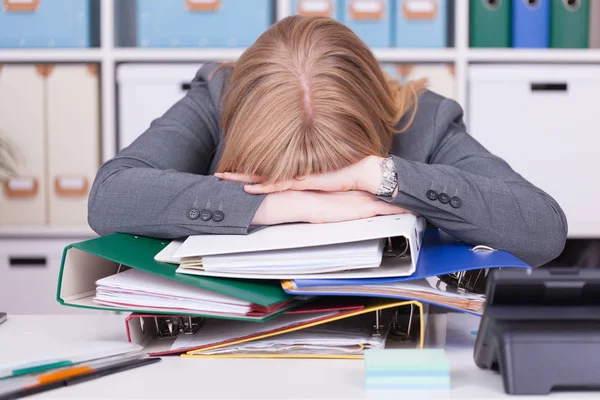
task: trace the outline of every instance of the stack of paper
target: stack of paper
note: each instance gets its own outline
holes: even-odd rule
[[[337,309],[336,311],[295,314],[285,314],[278,317],[259,324],[253,322],[237,321],[218,319],[214,319],[206,320],[201,329],[195,335],[182,335],[178,336],[172,345],[171,350],[194,348],[200,348],[217,344],[261,335],[282,330],[288,328],[332,317],[345,312]]]
[[[277,336],[211,349],[198,351],[194,354],[202,356],[235,354],[236,356],[245,355],[251,356],[294,355],[336,356],[351,355],[362,355],[366,349],[384,349],[390,326],[384,327],[377,335],[373,335],[373,316],[368,314],[357,317],[330,322],[325,325],[306,328],[301,330],[282,334]]]
[[[420,233],[424,227],[424,221],[411,214],[384,216],[336,223],[318,224],[287,224],[270,226],[248,235],[193,235],[182,241],[173,241],[155,256],[155,260],[180,265],[176,272],[183,274],[243,279],[359,279],[383,277],[409,276],[414,272],[419,251]],[[390,246],[392,237],[405,238],[396,250]],[[390,253],[402,256],[390,258]]]
[[[445,306],[452,308],[479,314],[483,312],[483,308],[485,301],[485,295],[451,288],[436,277],[430,277],[416,280],[370,284],[359,283],[337,286],[335,284],[319,286],[303,286],[299,289],[293,281],[283,281],[283,288],[291,292],[309,292],[313,295],[322,294],[336,294],[381,297],[403,298],[412,299]]]
[[[193,269],[210,272],[275,275],[283,274],[294,274],[301,275],[309,273],[321,273],[378,267],[381,263],[384,244],[383,238],[349,243],[334,244],[327,246],[314,246],[296,249],[282,249],[259,252],[246,252],[230,254],[224,254],[190,258],[181,264],[186,269]]]
[[[281,303],[271,309],[232,297],[189,285],[136,269],[130,269],[123,272],[100,279],[96,283],[96,294],[93,301],[100,304],[118,307],[128,306],[139,307],[152,311],[169,312],[184,312],[223,315],[266,315],[281,311],[287,307],[291,307],[295,303],[291,302]]]

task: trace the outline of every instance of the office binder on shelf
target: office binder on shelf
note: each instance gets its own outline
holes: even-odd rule
[[[252,304],[257,311],[246,315],[213,313],[193,313],[194,316],[224,318],[257,321],[263,321],[273,317],[296,305],[297,300],[284,292],[279,285],[266,282],[253,282],[176,274],[176,265],[154,261],[154,256],[166,246],[169,241],[125,234],[113,234],[72,244],[64,248],[59,276],[57,292],[58,303],[69,306],[105,310],[124,311],[157,314],[191,314],[183,310],[165,309],[161,310],[142,306],[110,306],[99,304],[94,301],[97,281],[131,268],[165,279],[237,299]]]
[[[471,271],[476,271],[474,279],[481,279],[486,270],[493,268],[529,268],[530,266],[520,259],[507,251],[492,249],[485,246],[474,246],[466,244],[439,230],[434,229],[425,231],[415,273],[405,277],[366,279],[299,279],[282,281],[282,286],[289,295],[350,296],[361,296],[410,299],[480,315],[482,311],[483,299],[474,293],[465,293],[462,280]],[[440,283],[437,277],[455,275],[458,283],[453,289],[452,280],[446,279]]]
[[[353,346],[350,350],[341,352],[333,346],[321,343],[323,347],[306,352],[297,349],[259,352],[243,350],[244,346],[254,346],[268,340],[272,343],[277,341],[288,342],[301,334],[321,334],[321,328],[333,333],[337,331],[340,336],[351,336],[350,330],[338,330],[345,326],[356,332],[360,331],[366,342],[376,341],[386,347],[424,348],[427,323],[427,310],[421,303],[414,301],[401,301],[378,299],[366,299],[363,303],[350,299],[350,306],[329,307],[319,304],[284,314],[268,322],[269,326],[262,324],[249,324],[242,321],[216,321],[199,319],[195,321],[183,316],[175,324],[179,329],[169,329],[169,323],[173,326],[173,321],[166,321],[171,317],[163,316],[156,320],[153,315],[148,316],[132,315],[127,321],[128,340],[139,345],[152,355],[180,353],[183,358],[322,358],[359,359],[363,358],[364,346]],[[187,334],[197,335],[202,342],[201,346],[170,350],[174,342]],[[207,323],[206,328],[214,331],[217,327],[209,328],[208,323],[215,322],[223,327],[228,324],[228,335],[214,335],[214,341],[210,331],[208,340],[202,337],[203,329],[203,321]],[[278,324],[278,320],[286,318],[290,321],[294,319],[289,316],[296,316],[296,322]],[[245,330],[244,326],[256,327],[252,332]],[[236,338],[235,330],[243,333]],[[183,338],[186,342],[194,343],[190,339]]]
[[[600,48],[600,2],[596,1],[592,1],[589,6],[590,20],[588,46],[591,48]]]
[[[470,46],[474,48],[508,48],[511,44],[511,0],[470,0]]]
[[[572,1],[560,0],[552,0],[551,12],[550,39],[550,48],[588,48],[590,0],[576,0]]]
[[[252,279],[293,279],[298,277],[319,279],[366,278],[408,276],[414,273],[425,223],[424,219],[410,214],[401,214],[376,217],[344,222],[323,224],[287,224],[267,227],[249,235],[208,235],[190,236],[183,243],[173,242],[156,256],[157,260],[179,264],[178,273],[205,276]],[[354,269],[346,270],[347,261],[340,262],[339,269],[332,272],[312,273],[282,271],[274,265],[273,272],[249,273],[242,271],[207,271],[203,266],[203,259],[208,260],[214,256],[231,256],[264,254],[267,261],[273,259],[273,251],[285,251],[289,256],[298,255],[298,259],[303,260],[307,249],[368,241],[374,239],[382,239],[387,243],[386,249],[381,252],[380,263],[370,268]],[[228,267],[232,264],[225,259],[222,264]],[[400,253],[411,257],[399,257]],[[353,257],[350,251],[347,257]]]
[[[548,48],[550,40],[550,0],[512,0],[512,47],[517,48]]]

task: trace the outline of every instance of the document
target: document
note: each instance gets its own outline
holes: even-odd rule
[[[423,219],[410,214],[382,216],[338,223],[314,224],[295,223],[270,226],[248,235],[195,235],[183,240],[174,240],[154,256],[155,260],[179,265],[177,273],[207,276],[246,279],[346,279],[410,276],[415,270],[425,224]]]
[[[100,279],[96,283],[96,293],[93,301],[100,304],[115,306],[129,306],[140,307],[148,310],[167,311],[186,311],[202,313],[206,312],[239,315],[245,315],[255,311],[263,311],[264,308],[242,300],[189,285],[136,269],[130,269],[123,272]]]
[[[190,348],[196,348],[228,342],[233,340],[246,338],[280,330],[338,315],[345,311],[335,311],[299,314],[285,314],[259,324],[254,322],[223,320],[221,319],[207,319],[199,330],[193,335],[179,335],[171,347],[171,350]]]
[[[322,246],[307,247],[299,249],[284,249],[262,252],[253,252],[206,256],[200,258],[196,261],[186,261],[185,267],[211,272],[277,275],[282,273],[302,275],[308,273],[320,273],[342,271],[354,269],[375,268],[381,264],[384,244],[384,239],[371,240]]]
[[[429,303],[439,304],[453,308],[476,313],[481,313],[485,302],[485,294],[472,293],[462,289],[457,289],[450,287],[435,276],[408,281],[370,284],[358,283],[354,285],[350,284],[339,285],[305,286],[298,288],[290,281],[286,281],[281,284],[290,294],[321,295],[342,294],[348,296],[369,296],[412,299]]]
[[[263,354],[271,355],[276,354],[311,354],[316,356],[323,355],[342,355],[346,354],[361,355],[367,349],[384,349],[389,331],[389,326],[382,328],[378,334],[374,334],[373,327],[373,315],[367,315],[335,321],[322,325],[312,327],[276,336],[219,348],[195,352],[199,355],[238,354],[256,355]]]

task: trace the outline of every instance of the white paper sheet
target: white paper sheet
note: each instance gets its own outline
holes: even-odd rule
[[[409,276],[414,272],[411,257],[395,259],[397,258],[390,259],[384,258],[379,267],[375,268],[353,269],[345,271],[341,271],[320,273],[298,274],[281,271],[279,273],[263,274],[246,273],[245,271],[235,272],[217,272],[200,270],[192,266],[180,266],[176,271],[177,273],[204,276],[245,279],[279,279],[283,280],[292,279],[359,279],[374,278],[397,277]]]
[[[334,316],[341,313],[341,311],[333,311],[329,312],[323,312],[300,314],[285,314],[259,324],[252,322],[211,319],[206,320],[197,333],[193,335],[179,335],[171,347],[171,350],[187,348],[198,347],[215,344],[259,334],[321,319],[327,317]]]
[[[203,351],[199,353],[204,355],[225,354],[279,353],[290,354],[339,354],[354,353],[361,354],[364,348],[372,348],[381,349],[385,347],[388,332],[382,332],[381,336],[373,335],[371,325],[360,324],[367,319],[363,315],[362,318],[352,318],[333,322],[320,326],[312,327],[272,337],[245,343],[223,347],[218,349]]]
[[[98,280],[96,294],[94,301],[101,304],[112,305],[128,305],[164,309],[178,309],[194,311],[206,311],[244,314],[250,311],[250,303],[231,297],[168,279],[136,269],[131,269],[126,271]]]
[[[237,272],[261,274],[276,274],[282,272],[298,274],[328,272],[361,268],[377,268],[381,263],[384,244],[384,239],[374,239],[372,240],[338,244],[326,246],[316,246],[297,249],[282,249],[262,252],[240,253],[221,255],[203,256],[198,267],[210,272]],[[187,261],[183,263],[184,267],[188,265]]]

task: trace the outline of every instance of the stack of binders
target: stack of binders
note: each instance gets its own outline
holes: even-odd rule
[[[424,348],[428,305],[432,304],[480,316],[485,300],[481,286],[490,267],[528,267],[525,263],[507,252],[463,244],[437,230],[425,231],[425,220],[410,213],[329,224],[287,224],[267,227],[247,235],[200,235],[172,241],[121,234],[108,235],[67,246],[63,254],[57,297],[61,305],[130,312],[126,325],[129,341],[144,347],[150,355],[181,354],[185,357],[222,357],[363,358],[366,350],[389,348]]]
[[[600,5],[597,1],[587,0],[470,0],[470,43],[472,48],[600,48]]]

